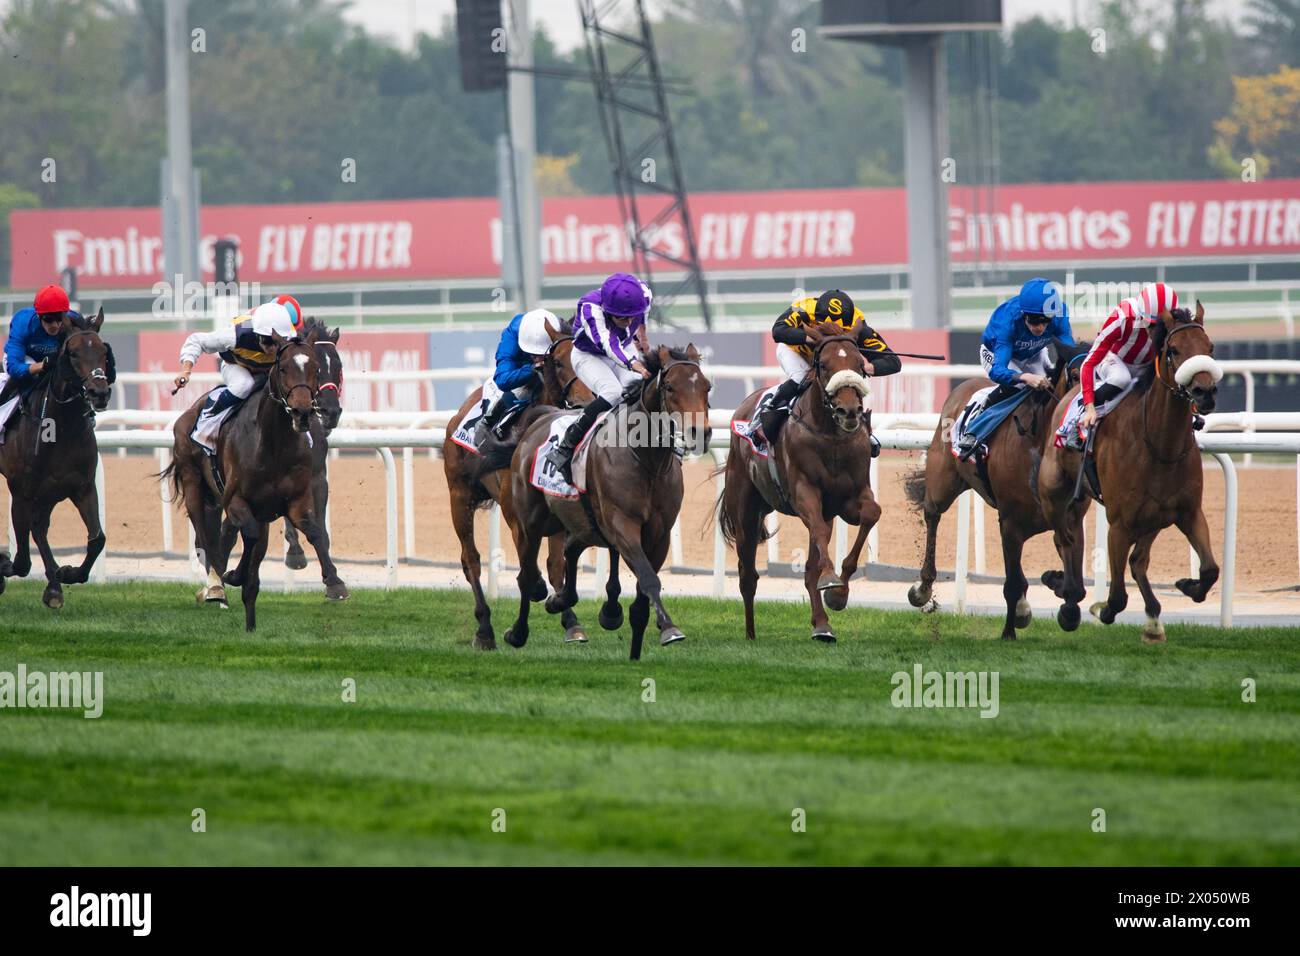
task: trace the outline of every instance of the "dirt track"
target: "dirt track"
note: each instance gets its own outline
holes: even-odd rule
[[[1293,467],[1238,468],[1240,494],[1237,589],[1248,592],[1297,584],[1296,473]],[[384,553],[384,474],[377,455],[342,457],[331,464],[331,518],[336,556],[378,560]],[[112,553],[161,551],[161,514],[157,484],[150,476],[158,467],[154,456],[120,457],[106,454],[108,548]],[[881,458],[878,494],[884,510],[879,536],[879,557],[884,563],[918,567],[923,543],[923,524],[905,503],[901,480],[919,455],[888,452]],[[450,524],[442,463],[421,452],[415,459],[416,557],[457,562],[460,551]],[[713,535],[709,514],[715,494],[708,464],[693,462],[687,465],[682,537],[686,564],[710,568],[713,558]],[[1188,573],[1188,547],[1179,533],[1173,528],[1162,534],[1153,548],[1152,580],[1167,583]],[[1222,555],[1223,480],[1220,469],[1212,461],[1206,465],[1206,510],[1217,555]],[[55,547],[84,543],[84,533],[74,509],[66,502],[56,510],[52,533]],[[1032,581],[1046,567],[1060,566],[1047,535],[1032,540],[1026,548],[1025,570]],[[792,560],[794,548],[806,549],[807,539],[796,519],[784,518],[780,542],[782,560]],[[995,513],[986,509],[986,559],[988,573],[1000,574],[1001,558]],[[939,568],[952,569],[955,559],[955,508],[940,529]],[[173,551],[185,549],[186,521],[177,511],[174,522]],[[486,514],[479,514],[480,549],[486,553]],[[514,563],[514,550],[503,528],[507,563]],[[399,504],[401,499],[401,460],[398,456]],[[734,570],[734,554],[728,554],[728,569]],[[765,564],[766,550],[760,547],[760,565]],[[7,508],[7,492],[0,492],[0,499]],[[277,543],[270,554],[281,553]]]

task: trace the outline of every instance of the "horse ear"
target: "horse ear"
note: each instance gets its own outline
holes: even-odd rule
[[[1164,324],[1166,330],[1171,330],[1177,322],[1169,309],[1164,309],[1159,312],[1158,317],[1160,321]]]
[[[1196,307],[1194,315],[1194,319],[1197,324],[1204,325],[1204,308],[1199,298],[1196,302]]]
[[[91,328],[97,333],[99,332],[103,324],[105,317],[103,307],[101,305],[95,318],[90,323]]]
[[[333,328],[328,335],[330,341],[337,345],[341,334],[341,329],[338,327]]]
[[[694,362],[699,362],[701,357],[700,353],[693,343],[688,343],[686,350],[686,354],[689,359]]]
[[[272,330],[271,335],[272,342],[273,342],[277,349],[284,348],[288,341],[276,331]]]
[[[553,344],[564,337],[562,332],[551,324],[549,320],[544,320],[544,327],[548,337]]]
[[[655,351],[658,361],[658,365],[661,369],[668,364],[671,359],[669,347],[660,345]]]

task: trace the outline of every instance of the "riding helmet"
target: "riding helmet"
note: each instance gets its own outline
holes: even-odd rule
[[[814,318],[820,321],[830,321],[842,324],[851,324],[856,313],[856,307],[851,297],[846,293],[836,288],[825,292],[819,297],[815,305]]]
[[[524,313],[520,321],[518,340],[519,347],[525,352],[534,355],[545,355],[551,347],[551,340],[546,328],[548,323],[558,332],[561,328],[561,322],[554,313],[546,309],[537,308]]]
[[[63,313],[70,311],[70,302],[67,292],[61,287],[57,285],[47,285],[36,294],[33,305],[35,310],[38,314]]]
[[[1064,313],[1065,305],[1060,286],[1056,283],[1041,277],[1036,277],[1027,281],[1021,288],[1018,298],[1020,311],[1027,315],[1042,315],[1050,319],[1059,317]]]
[[[615,273],[608,277],[603,284],[600,291],[600,303],[602,311],[609,315],[622,316],[642,316],[648,311],[651,301],[650,289],[636,277],[626,273]]]

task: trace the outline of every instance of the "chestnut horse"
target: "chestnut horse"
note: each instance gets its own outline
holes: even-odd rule
[[[1001,638],[1015,640],[1015,629],[1027,627],[1033,618],[1027,596],[1028,582],[1023,573],[1022,558],[1025,541],[1050,529],[1028,477],[1041,457],[1044,437],[1050,432],[1050,418],[1059,401],[1077,379],[1078,365],[1070,360],[1087,353],[1088,345],[1071,346],[1055,341],[1056,360],[1049,373],[1050,388],[1030,393],[989,438],[987,460],[981,468],[972,457],[962,461],[952,454],[950,430],[975,392],[995,384],[987,378],[970,379],[954,389],[945,402],[923,467],[906,479],[906,490],[910,502],[923,513],[926,526],[926,548],[918,582],[908,592],[908,600],[915,607],[934,611],[933,586],[936,576],[936,539],[941,518],[962,492],[973,488],[998,514],[1005,574],[1003,590],[1007,613]]]
[[[650,607],[654,605],[661,646],[685,639],[663,605],[658,574],[668,554],[672,528],[679,514],[683,496],[682,467],[677,446],[679,439],[687,450],[702,454],[709,442],[708,397],[712,386],[699,365],[700,355],[692,344],[685,349],[662,347],[647,354],[644,363],[651,377],[643,381],[636,400],[616,406],[591,440],[586,470],[586,493],[576,500],[547,495],[533,487],[530,479],[534,458],[549,436],[552,421],[561,413],[538,409],[528,414],[511,469],[511,491],[516,519],[513,529],[520,562],[520,605],[518,617],[504,638],[511,646],[523,647],[527,639],[530,598],[540,577],[536,561],[542,538],[566,531],[563,588],[546,601],[547,612],[557,613],[577,604],[576,576],[578,557],[589,546],[609,547],[626,562],[637,578],[636,596],[628,614],[632,632],[630,659],[639,660]],[[621,623],[615,560],[611,560],[611,574],[600,622],[610,630]]]
[[[31,571],[29,535],[34,538],[43,562],[47,581],[41,600],[53,610],[64,606],[62,584],[86,583],[92,565],[105,548],[106,538],[99,519],[99,501],[95,482],[98,454],[93,412],[106,409],[114,376],[110,349],[98,334],[105,318],[102,307],[92,321],[65,316],[60,336],[60,347],[42,381],[22,401],[23,409],[10,422],[0,448],[0,474],[6,476],[12,503],[15,554],[12,563],[4,552],[0,552],[0,594],[4,591],[6,575],[24,577]],[[58,565],[47,538],[52,509],[65,498],[73,501],[87,530],[87,553],[79,567]]]
[[[174,425],[173,461],[159,476],[170,480],[175,494],[182,497],[196,536],[196,549],[208,573],[208,585],[198,593],[200,600],[224,599],[223,584],[242,588],[246,631],[253,632],[256,621],[256,600],[260,587],[260,567],[269,543],[269,523],[286,515],[310,542],[319,557],[328,597],[339,598],[347,592],[329,555],[329,537],[316,510],[313,455],[307,441],[319,391],[319,372],[313,345],[272,335],[276,353],[265,386],[248,398],[219,432],[215,464],[207,461],[207,453],[189,437],[204,399],[197,401]],[[219,524],[223,510],[242,536],[243,550],[237,567],[226,573],[228,554],[222,546]]]
[[[496,646],[490,611],[481,583],[481,560],[474,536],[474,511],[497,500],[508,526],[513,527],[514,515],[509,496],[509,454],[518,438],[524,414],[509,422],[504,442],[488,441],[481,451],[492,459],[485,470],[483,457],[447,440],[443,448],[443,461],[449,491],[453,527],[460,541],[462,570],[473,591],[478,628],[473,643],[476,649],[493,650]],[[592,392],[576,377],[571,364],[573,338],[566,330],[554,329],[548,321],[546,328],[552,343],[540,366],[542,387],[538,405],[559,408],[580,407],[593,399]],[[563,585],[563,538],[557,534],[549,543],[548,575],[557,592]],[[481,403],[482,386],[472,392],[446,426],[446,435],[453,434],[468,414]],[[569,640],[583,641],[587,638],[572,610],[566,610],[561,620]],[[535,598],[539,600],[546,598],[546,584],[540,581]]]
[[[1111,624],[1128,603],[1124,580],[1126,560],[1144,600],[1147,622],[1141,636],[1145,643],[1165,641],[1160,607],[1147,576],[1151,547],[1158,533],[1173,524],[1185,535],[1200,560],[1200,577],[1177,580],[1176,587],[1199,604],[1220,576],[1202,506],[1203,477],[1201,456],[1195,440],[1192,409],[1205,414],[1214,410],[1221,369],[1211,357],[1214,347],[1204,327],[1204,309],[1198,301],[1194,317],[1185,308],[1162,312],[1152,331],[1155,359],[1153,381],[1142,383],[1095,426],[1094,459],[1107,514],[1110,585],[1108,601],[1095,603],[1090,610],[1102,623]],[[1036,482],[1037,491],[1065,569],[1044,573],[1042,580],[1064,601],[1056,616],[1063,630],[1074,631],[1080,620],[1079,603],[1086,593],[1083,582],[1083,521],[1090,502],[1086,493],[1076,502],[1074,492],[1082,458],[1079,451],[1054,447],[1050,428]],[[1057,428],[1072,394],[1060,403],[1051,423]]]
[[[869,470],[871,458],[869,392],[865,360],[858,347],[866,324],[860,321],[848,332],[834,323],[818,324],[807,329],[814,351],[808,386],[796,401],[789,420],[777,435],[770,453],[780,488],[773,483],[768,460],[756,454],[749,442],[732,432],[724,489],[717,506],[722,536],[736,546],[747,639],[755,639],[754,602],[758,578],[755,561],[757,545],[768,537],[763,520],[775,507],[783,513],[797,515],[810,532],[804,579],[812,610],[813,639],[834,644],[835,638],[824,607],[841,611],[848,603],[849,585],[868,534],[882,514],[870,485]],[[837,578],[831,552],[831,522],[837,516],[860,529]],[[762,389],[748,396],[735,411],[732,422],[753,419]]]

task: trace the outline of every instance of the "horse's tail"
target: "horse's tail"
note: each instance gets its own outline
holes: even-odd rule
[[[160,472],[151,476],[160,481],[164,481],[170,484],[172,491],[171,502],[181,501],[183,497],[183,491],[181,477],[177,468],[177,462],[174,456],[167,466]]]
[[[921,464],[911,470],[904,476],[903,480],[906,497],[913,510],[918,511],[922,510],[926,494],[926,464]]]
[[[711,510],[711,516],[718,525],[724,540],[728,544],[734,546],[736,542],[736,534],[737,530],[734,517],[728,510],[723,507],[724,490],[717,497]],[[759,526],[758,542],[763,542],[772,537],[772,532],[768,529],[766,520],[762,520]],[[727,466],[725,463],[712,470],[709,478],[714,479],[725,472]]]

